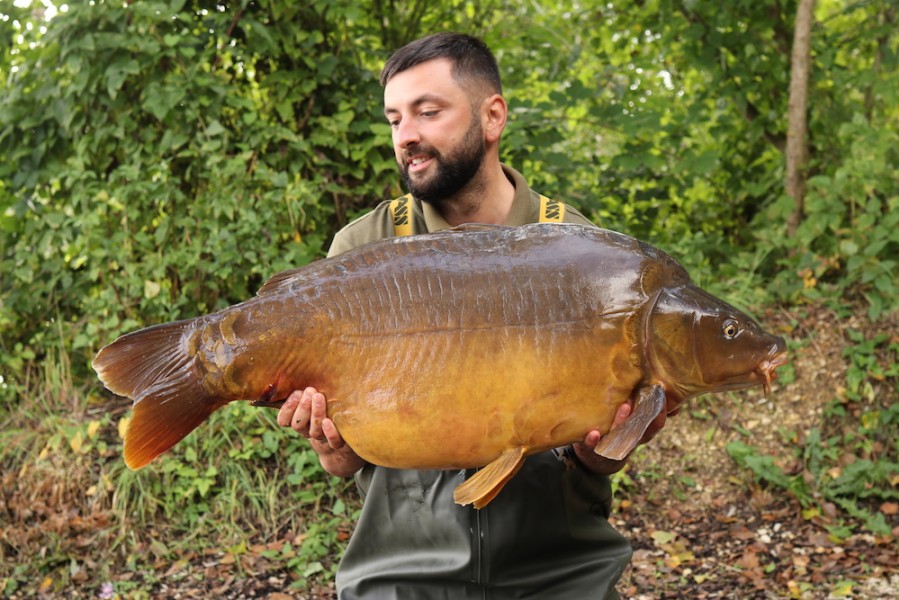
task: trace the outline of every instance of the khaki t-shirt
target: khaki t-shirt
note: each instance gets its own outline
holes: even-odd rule
[[[396,236],[395,216],[409,220],[411,225],[409,233],[416,234],[440,231],[451,227],[433,207],[409,196],[401,198],[400,215],[391,214],[391,201],[384,201],[369,213],[350,223],[336,234],[327,256],[334,256],[373,241]],[[530,189],[522,175],[510,167],[503,165],[503,171],[516,188],[510,213],[504,225],[517,226],[541,221],[541,201],[541,195]],[[572,207],[558,203],[557,207],[550,207],[550,219],[555,217],[554,211],[560,211],[561,222],[592,225],[588,219]]]

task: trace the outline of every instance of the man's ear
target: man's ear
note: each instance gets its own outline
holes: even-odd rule
[[[493,94],[485,99],[482,105],[482,127],[484,134],[486,143],[497,143],[506,125],[508,110],[505,100],[500,94]]]

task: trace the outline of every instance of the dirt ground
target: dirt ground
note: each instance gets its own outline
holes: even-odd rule
[[[826,515],[806,521],[798,502],[780,490],[769,490],[754,483],[751,474],[740,470],[724,449],[729,442],[739,440],[787,464],[792,460],[791,443],[821,421],[822,410],[843,384],[845,371],[843,351],[847,343],[846,330],[870,327],[857,318],[843,319],[821,308],[806,316],[781,312],[764,317],[765,326],[792,338],[808,340],[792,357],[795,380],[775,385],[767,400],[760,389],[730,396],[720,395],[696,400],[693,408],[670,420],[661,434],[630,462],[628,474],[635,483],[619,492],[620,505],[612,523],[631,539],[636,553],[618,588],[623,597],[635,600],[670,598],[857,598],[864,599],[899,598],[899,552],[895,534],[886,540],[864,532],[841,541],[831,538],[823,525]]]

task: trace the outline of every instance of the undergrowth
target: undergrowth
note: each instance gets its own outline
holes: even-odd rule
[[[5,404],[0,416],[0,464],[4,473],[0,509],[0,594],[7,597],[67,593],[74,589],[91,598],[104,593],[146,598],[159,583],[200,569],[210,560],[233,567],[234,574],[286,573],[287,588],[310,589],[329,584],[346,541],[358,502],[349,482],[326,476],[305,440],[276,426],[272,412],[240,403],[223,408],[175,448],[140,471],[129,471],[121,459],[121,435],[128,418],[128,405],[90,388],[72,388],[65,360],[51,360],[29,390],[19,388],[14,405]]]
[[[823,398],[824,410],[820,423],[807,431],[783,431],[793,449],[792,459],[764,454],[742,441],[731,442],[726,449],[740,466],[750,471],[759,482],[792,495],[803,507],[803,517],[820,522],[837,539],[847,538],[860,527],[880,536],[891,536],[894,531],[884,514],[896,514],[893,508],[899,499],[899,409],[896,399],[899,392],[899,339],[892,331],[873,333],[848,330],[849,343],[842,354],[846,362],[845,386],[835,390],[831,398]]]

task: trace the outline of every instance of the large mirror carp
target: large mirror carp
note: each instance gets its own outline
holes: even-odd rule
[[[608,230],[572,224],[536,224],[519,227],[467,226],[433,234],[388,239],[272,277],[254,298],[209,315],[151,327],[122,336],[99,352],[92,365],[109,391],[133,399],[133,416],[125,433],[124,455],[128,467],[140,468],[184,438],[218,408],[238,399],[276,406],[294,390],[314,385],[328,400],[328,414],[349,446],[364,460],[387,467],[421,469],[485,467],[456,489],[456,502],[484,507],[516,472],[527,455],[579,441],[593,428],[605,434],[596,452],[611,459],[625,458],[660,412],[674,413],[686,399],[702,394],[771,384],[775,368],[785,361],[785,340],[766,333],[748,316],[694,285],[683,267],[664,252],[628,236]],[[609,432],[618,406],[633,401],[633,412],[621,426]]]

